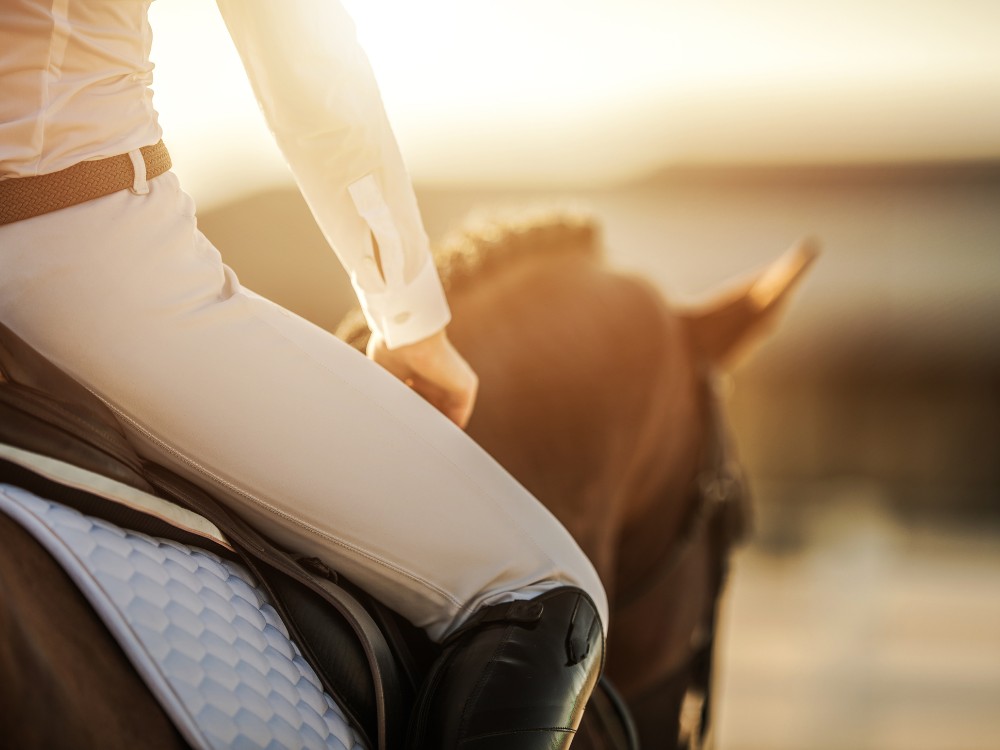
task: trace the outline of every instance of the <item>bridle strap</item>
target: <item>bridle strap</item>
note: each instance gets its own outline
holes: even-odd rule
[[[694,479],[691,493],[695,498],[694,505],[677,540],[641,581],[619,596],[617,606],[623,608],[637,606],[663,582],[676,571],[706,533],[710,535],[709,542],[715,553],[716,568],[713,575],[712,607],[704,628],[705,637],[692,648],[672,671],[651,688],[650,693],[680,679],[689,679],[688,692],[693,686],[702,692],[701,717],[697,733],[699,747],[707,735],[712,717],[712,665],[717,626],[718,604],[728,574],[729,556],[732,547],[746,535],[749,524],[749,499],[742,470],[733,457],[732,440],[723,415],[713,373],[707,371],[700,379],[699,393],[706,427],[702,450],[701,467]]]
[[[692,484],[691,493],[695,497],[693,509],[676,541],[642,579],[618,597],[617,607],[630,607],[656,588],[658,584],[674,573],[702,536],[718,517],[725,515],[725,538],[720,552],[724,557],[733,545],[746,535],[747,525],[748,494],[742,470],[736,461],[732,459],[732,444],[713,384],[714,380],[710,374],[701,378],[699,389],[706,426],[706,437],[703,443],[701,466]]]

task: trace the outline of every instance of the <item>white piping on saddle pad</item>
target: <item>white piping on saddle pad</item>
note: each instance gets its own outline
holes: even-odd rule
[[[0,443],[0,456],[59,484],[86,491],[161,520],[177,528],[210,540],[228,549],[233,549],[216,525],[202,516],[173,503],[107,477],[49,457]]]
[[[335,750],[366,750],[334,700],[323,691],[318,678],[291,640],[279,616],[244,567],[206,551],[129,531],[12,485],[0,483],[0,508],[33,535],[61,565],[90,602],[188,743],[199,750],[230,748],[323,748]]]

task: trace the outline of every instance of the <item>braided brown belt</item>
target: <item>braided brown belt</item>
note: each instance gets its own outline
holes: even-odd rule
[[[128,153],[97,160],[84,161],[54,173],[0,180],[0,226],[41,215],[98,198],[132,187],[134,182],[134,169]],[[161,142],[140,149],[146,168],[146,180],[152,179],[171,169],[171,160],[165,145]]]

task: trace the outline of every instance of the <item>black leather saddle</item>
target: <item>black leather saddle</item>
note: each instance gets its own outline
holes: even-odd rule
[[[209,494],[169,470],[137,455],[113,413],[93,394],[40,355],[6,327],[0,324],[0,443],[77,466],[129,485],[198,513],[216,525],[236,551],[214,546],[210,551],[237,559],[252,571],[267,590],[291,634],[323,684],[370,746],[382,750],[404,746],[409,713],[422,676],[435,656],[437,648],[416,627],[341,578],[316,558],[305,558],[280,548],[241,520]],[[54,480],[20,462],[0,454],[0,479],[124,527],[204,548],[207,540],[142,512]]]

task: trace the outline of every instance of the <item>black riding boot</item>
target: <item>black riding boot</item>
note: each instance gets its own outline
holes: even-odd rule
[[[486,607],[444,643],[444,649],[421,690],[411,723],[410,747],[416,750],[553,750],[569,747],[589,696],[598,679],[603,664],[604,638],[598,615],[590,598],[578,589],[561,586],[533,599]]]

